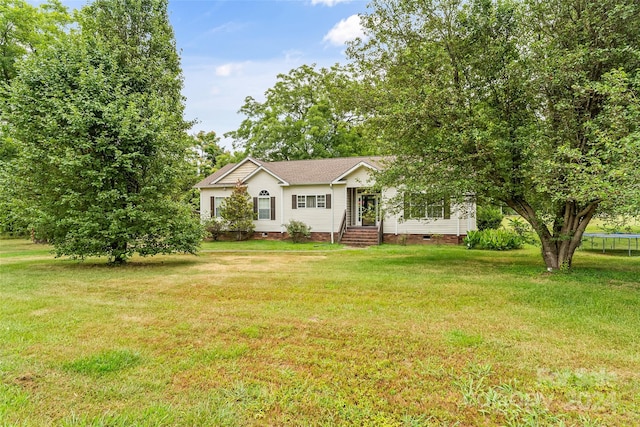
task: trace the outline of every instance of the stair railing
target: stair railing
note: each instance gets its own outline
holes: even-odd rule
[[[342,219],[341,224],[339,229],[339,233],[337,242],[340,243],[346,230],[346,220],[347,212],[345,208]]]

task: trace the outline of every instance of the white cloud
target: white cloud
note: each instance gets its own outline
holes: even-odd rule
[[[207,57],[184,56],[182,60],[184,79],[183,95],[187,97],[185,116],[187,120],[198,120],[190,132],[205,131],[214,131],[220,136],[229,131],[236,130],[245,117],[236,113],[244,103],[245,97],[251,96],[260,102],[264,101],[264,93],[276,83],[278,74],[285,73],[310,61],[302,52],[282,52],[282,56],[261,61],[253,60],[241,62],[224,62],[215,58]],[[224,137],[220,143],[227,148],[231,148],[231,141]],[[319,61],[319,66],[330,66],[336,61],[332,59],[325,62]]]
[[[246,63],[229,63],[220,65],[215,68],[215,72],[216,76],[223,77],[228,77],[233,74],[237,74],[241,72],[246,65]]]
[[[327,33],[323,39],[323,41],[338,46],[344,45],[348,41],[354,40],[358,37],[363,37],[364,34],[359,15],[353,15],[345,19],[342,20],[338,23]]]
[[[350,1],[351,0],[312,0],[312,5],[317,5],[319,4],[331,7],[337,5],[337,4]]]

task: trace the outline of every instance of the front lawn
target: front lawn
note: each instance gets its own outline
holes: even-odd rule
[[[272,243],[207,243],[199,256],[164,256],[134,259],[124,267],[109,267],[104,260],[73,261],[53,258],[44,247],[19,240],[1,240],[0,249],[0,425],[230,426],[295,425],[419,426],[426,425],[640,425],[640,258],[583,252],[576,253],[573,273],[546,274],[537,248],[497,253],[446,246],[385,246],[354,250],[320,244],[294,245]]]

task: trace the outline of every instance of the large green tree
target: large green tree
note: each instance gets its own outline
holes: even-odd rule
[[[344,69],[337,66],[318,69],[314,66],[304,65],[285,74],[279,74],[277,83],[265,93],[266,98],[264,102],[259,102],[252,97],[247,97],[239,112],[246,117],[236,131],[224,135],[234,139],[234,148],[243,150],[248,154],[261,159],[275,161],[338,157],[371,154],[376,149],[368,144],[363,136],[362,118],[349,103],[349,96],[357,86],[351,74]]]
[[[65,7],[57,0],[49,0],[36,7],[22,0],[0,0],[0,110],[4,108],[2,104],[6,97],[6,87],[17,74],[17,64],[29,55],[39,51],[52,43],[65,33],[66,25],[70,23],[71,19]],[[6,123],[0,120],[0,233],[25,234],[27,230],[27,224],[24,220],[22,214],[25,206],[15,194],[14,171],[14,159],[18,152],[18,146],[12,138],[6,133]]]
[[[541,239],[543,259],[550,270],[569,266],[588,222],[599,212],[610,212],[638,198],[640,177],[640,107],[640,3],[634,0],[583,1],[579,0],[373,0],[370,13],[362,17],[368,38],[351,48],[350,55],[360,67],[367,90],[360,104],[368,106],[371,121],[396,157],[380,180],[389,185],[403,185],[409,191],[425,191],[435,196],[450,194],[460,197],[471,192],[507,204],[528,221]]]
[[[21,198],[29,205],[30,221],[37,234],[53,243],[57,254],[77,257],[107,255],[114,263],[122,263],[135,252],[144,255],[175,252],[195,252],[200,239],[200,225],[188,206],[180,200],[190,143],[186,130],[191,126],[183,118],[182,78],[179,58],[167,14],[167,0],[97,0],[77,13],[78,27],[59,43],[33,55],[22,65],[13,81],[4,117],[12,136],[20,145],[19,181]]]
[[[23,0],[0,0],[0,81],[7,83],[16,76],[16,63],[29,54],[37,51],[47,46],[64,32],[65,25],[70,23],[70,17],[66,9],[59,0],[48,0],[38,6],[34,6]]]

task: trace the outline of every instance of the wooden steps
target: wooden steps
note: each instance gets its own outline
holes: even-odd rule
[[[365,247],[368,246],[378,245],[378,232],[377,227],[347,227],[347,228],[340,242],[342,244],[349,246]]]

